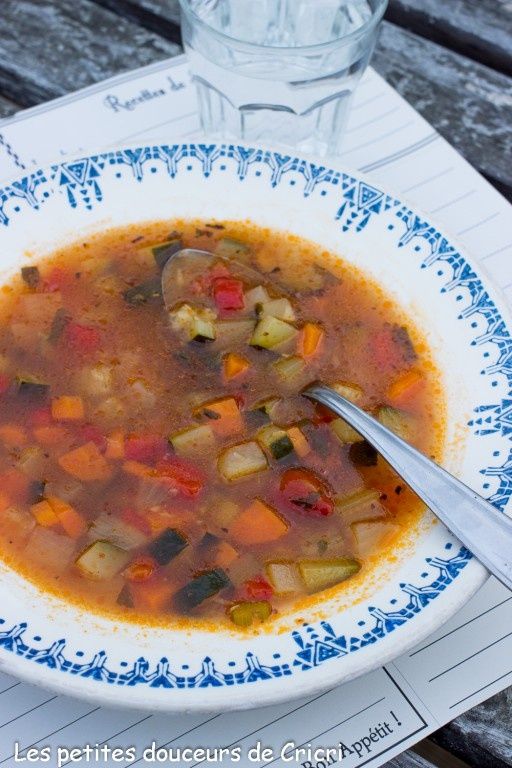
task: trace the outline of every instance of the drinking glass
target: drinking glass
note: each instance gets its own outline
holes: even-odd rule
[[[374,47],[379,23],[385,11],[387,0],[180,0],[182,12],[182,34],[198,96],[202,129],[211,137],[237,139],[252,143],[277,143],[291,146],[296,150],[320,155],[339,154],[352,94],[368,63]]]

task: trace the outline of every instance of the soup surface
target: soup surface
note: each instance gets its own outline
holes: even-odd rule
[[[438,449],[442,427],[442,403],[437,374],[422,338],[375,284],[311,242],[242,223],[176,221],[113,231],[57,252],[52,258],[23,268],[20,277],[4,288],[0,309],[0,553],[4,559],[44,588],[94,609],[146,621],[175,619],[221,621],[236,627],[254,626],[286,611],[298,601],[344,583],[345,590],[367,578],[373,565],[390,556],[421,513],[418,501],[370,446],[344,422],[300,395],[307,384],[320,379],[377,416],[383,423],[431,455]],[[172,303],[165,309],[160,288],[162,268],[181,246],[207,249],[213,256],[170,262]]]

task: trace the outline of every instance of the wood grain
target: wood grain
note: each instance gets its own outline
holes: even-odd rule
[[[384,23],[373,63],[376,69],[473,165],[512,198],[512,79],[389,23]]]
[[[99,5],[116,13],[123,17],[143,26],[147,29],[172,41],[180,44],[181,36],[179,28],[180,22],[180,10],[178,0],[91,0]]]
[[[511,687],[465,713],[449,724],[435,733],[431,738],[447,750],[463,759],[473,768],[510,768],[512,764],[512,733],[511,729],[512,711],[512,688]]]
[[[386,17],[398,25],[494,68],[506,74],[512,75],[512,3],[508,0],[443,0],[390,0]]]
[[[436,768],[434,764],[415,753],[409,750],[397,756],[383,766],[383,768]]]
[[[32,105],[82,87],[123,71],[174,55],[180,50],[178,46],[114,14],[87,0],[1,0],[0,29],[0,93],[22,106]]]
[[[16,104],[9,100],[0,96],[0,119],[11,115],[15,113],[19,108]]]

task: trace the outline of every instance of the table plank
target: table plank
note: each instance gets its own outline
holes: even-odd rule
[[[129,19],[149,30],[177,43],[181,43],[181,35],[179,30],[180,20],[180,10],[178,0],[92,0],[93,2],[118,14],[125,19]]]
[[[447,750],[463,759],[475,768],[509,768],[512,764],[512,733],[510,728],[512,707],[512,688],[511,687],[465,713],[443,728],[432,735],[432,739]]]
[[[387,22],[383,25],[373,64],[378,71],[473,165],[512,200],[512,79]]]
[[[448,3],[444,0],[390,0],[386,18],[400,26],[461,53],[507,74],[512,75],[512,3],[508,0],[452,0]]]
[[[22,4],[17,0],[2,0],[0,27],[0,94],[23,106],[29,106],[85,86],[125,70],[144,65],[176,54],[180,50],[177,45],[128,21],[88,0],[24,0]]]
[[[19,108],[15,103],[7,99],[0,96],[0,119],[11,115],[15,113]]]

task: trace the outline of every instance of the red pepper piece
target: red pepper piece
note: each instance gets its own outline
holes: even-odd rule
[[[258,601],[270,601],[274,593],[272,587],[264,577],[257,577],[246,581],[244,585],[244,595],[246,599]]]
[[[6,393],[10,386],[11,382],[11,381],[7,375],[3,374],[0,373],[0,395],[2,395]]]
[[[50,270],[47,276],[42,282],[42,290],[45,292],[56,292],[61,291],[71,284],[73,279],[73,275],[59,267],[55,267]]]
[[[190,497],[196,496],[201,490],[204,484],[204,480],[202,474],[193,463],[179,457],[171,456],[167,456],[158,462],[156,468],[156,475],[167,482],[173,488],[177,490],[184,495]]]
[[[280,486],[281,497],[287,508],[301,515],[311,517],[323,517],[331,515],[334,508],[334,504],[323,482],[308,470],[292,468],[284,472],[281,479]]]
[[[99,330],[92,326],[87,326],[71,321],[66,325],[65,334],[65,338],[68,344],[75,350],[86,354],[93,352],[99,347],[101,340],[101,335]]]
[[[129,509],[124,509],[120,516],[123,521],[134,528],[149,536],[151,533],[151,528],[149,522],[142,516],[133,510]]]
[[[376,366],[382,371],[390,371],[402,365],[404,361],[404,355],[401,345],[397,341],[396,337],[395,326],[386,326],[370,337],[370,346],[373,360]]]
[[[53,419],[50,406],[46,407],[41,407],[34,410],[30,415],[30,423],[33,428],[43,427],[48,426],[53,423]]]
[[[157,435],[146,434],[148,435],[128,435],[125,441],[125,457],[130,460],[134,460],[146,464],[154,464],[165,456],[167,449],[167,441],[163,438]]]
[[[215,303],[220,312],[227,312],[235,310],[243,309],[244,305],[243,283],[238,279],[230,277],[218,277],[213,280],[213,294]]]
[[[146,581],[153,576],[158,568],[157,564],[149,555],[135,559],[123,572],[123,576],[129,581],[138,583]]]
[[[329,423],[336,419],[336,415],[329,409],[321,404],[316,404],[315,409],[315,413],[314,422],[319,424],[322,423]]]
[[[84,424],[80,430],[81,434],[85,442],[93,442],[98,447],[101,452],[105,452],[107,447],[107,438],[98,427],[92,424]]]

